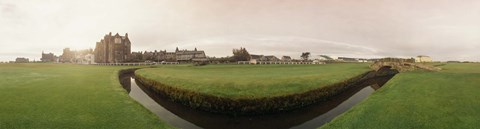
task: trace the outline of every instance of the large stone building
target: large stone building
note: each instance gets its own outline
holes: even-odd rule
[[[201,62],[208,61],[208,60],[204,51],[198,50],[196,48],[193,50],[179,50],[178,48],[173,52],[167,52],[166,50],[162,51],[156,51],[158,50],[152,51],[136,52],[132,52],[128,60],[130,62],[163,62],[161,61],[168,62],[179,62],[184,63],[197,62]]]
[[[44,62],[58,62],[58,57],[56,56],[52,53],[44,53],[42,50],[42,54],[41,61]]]
[[[127,62],[129,57],[131,53],[131,43],[128,37],[128,33],[125,34],[125,36],[120,36],[118,33],[114,35],[113,36],[111,32],[109,34],[104,36],[104,38],[100,40],[102,41],[96,43],[96,46],[94,52],[95,62],[100,63],[118,63]]]
[[[175,57],[177,62],[199,62],[208,61],[207,57],[206,56],[204,51],[198,51],[196,47],[194,50],[179,50],[178,47],[176,48]]]
[[[59,62],[66,63],[72,63],[74,61],[75,53],[75,52],[70,50],[70,48],[64,48],[63,51],[62,55],[60,55],[59,60]]]
[[[16,57],[15,63],[29,63],[29,59],[27,58],[22,57],[18,57],[17,59]]]

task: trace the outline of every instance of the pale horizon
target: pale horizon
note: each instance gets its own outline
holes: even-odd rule
[[[480,61],[480,8],[480,1],[473,0],[469,1],[425,0],[415,1],[386,1],[368,0],[364,1],[304,0],[297,1],[281,0],[264,0],[260,1],[246,0],[242,1],[228,0],[201,0],[197,1],[183,0],[154,0],[136,1],[132,0],[118,1],[109,0],[105,1],[87,0],[83,1],[35,0],[30,1],[12,0],[0,1],[0,46],[0,61],[12,61],[19,57],[25,57],[31,60],[40,60],[42,51],[61,56],[63,48],[70,48],[76,50],[94,48],[96,43],[108,32],[123,34],[128,33],[132,46],[132,52],[160,50],[174,51],[176,47],[191,50],[195,48],[206,51],[207,56],[223,57],[232,55],[232,49],[244,47],[252,54],[274,55],[278,57],[285,55],[300,59],[301,52],[311,52],[313,56],[320,55],[340,56],[362,58],[399,57],[406,58],[421,55],[431,56],[435,61],[447,61],[451,60],[466,61]]]

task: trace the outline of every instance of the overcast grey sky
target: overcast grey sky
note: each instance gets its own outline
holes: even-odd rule
[[[480,61],[480,1],[476,0],[326,0],[78,0],[74,1],[60,0],[0,0],[0,61],[13,60],[17,57],[26,57],[39,60],[42,50],[60,55],[63,48],[68,47],[76,49],[94,48],[96,43],[108,32],[124,34],[128,32],[132,45],[132,51],[155,50],[164,50],[173,51],[177,46],[181,49],[192,49],[196,47],[201,50],[205,50],[208,56],[229,56],[233,48],[246,47],[250,53],[281,56],[288,55],[298,59],[302,51],[308,51],[315,55],[324,54],[335,56],[368,57],[412,57],[418,55],[430,55],[436,60],[469,60]]]

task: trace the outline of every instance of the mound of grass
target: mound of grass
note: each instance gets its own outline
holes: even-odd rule
[[[328,98],[338,94],[352,86],[352,84],[360,82],[367,79],[367,75],[371,75],[367,64],[332,64],[330,65],[214,65],[198,67],[178,66],[165,66],[157,68],[143,69],[136,71],[136,77],[140,82],[158,93],[170,97],[170,99],[188,106],[206,111],[230,114],[234,115],[241,114],[261,114],[291,110],[297,108],[328,99]]]
[[[136,74],[146,78],[156,80],[162,83],[162,84],[216,96],[232,98],[256,98],[278,96],[289,94],[300,93],[324,86],[329,85],[343,81],[369,71],[368,64],[359,64],[339,64],[317,65],[211,65],[199,67],[177,66],[166,66],[155,68],[142,69],[135,72]]]
[[[397,75],[379,90],[374,93],[366,100],[321,128],[327,129],[332,128],[430,128],[476,128],[480,127],[480,92],[480,64],[453,64],[449,63],[441,66],[443,70],[439,72],[413,72],[401,73]]]
[[[114,129],[119,128],[171,128],[159,120],[157,116],[150,112],[130,98],[126,92],[121,87],[118,80],[118,70],[126,67],[95,66],[77,65],[53,64],[0,64],[0,128],[6,129],[13,128],[80,128],[84,129],[91,128],[110,128]]]

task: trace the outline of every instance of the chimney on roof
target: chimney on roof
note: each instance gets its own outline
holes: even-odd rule
[[[113,33],[109,32],[109,36],[113,35],[111,34]]]
[[[176,48],[176,52],[180,51],[179,50],[177,46]]]
[[[125,37],[128,37],[128,33],[127,34],[126,32]]]
[[[197,51],[197,48],[195,47],[194,51]]]

